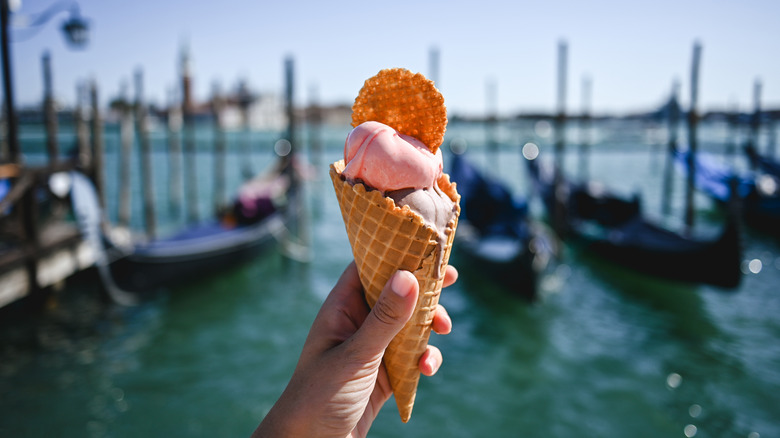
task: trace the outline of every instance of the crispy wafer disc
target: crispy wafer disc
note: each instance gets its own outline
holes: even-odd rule
[[[425,143],[434,154],[442,143],[447,123],[447,116],[443,97],[432,82],[419,73],[414,74],[403,68],[383,69],[375,76],[366,80],[352,107],[352,126],[355,127],[366,121],[375,121],[383,123],[405,134],[416,138]]]

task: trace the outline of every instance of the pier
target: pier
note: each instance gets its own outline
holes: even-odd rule
[[[0,179],[8,189],[0,202],[0,308],[45,289],[61,285],[66,278],[93,265],[95,260],[95,255],[84,240],[81,232],[74,222],[65,218],[74,214],[67,204],[68,178],[69,172],[78,171],[91,176],[93,183],[103,181],[95,177],[103,170],[98,168],[102,162],[101,124],[96,105],[93,111],[91,134],[80,103],[76,108],[73,117],[78,146],[76,157],[62,158],[57,140],[58,121],[53,99],[51,58],[47,52],[42,56],[43,90],[43,111],[46,130],[46,144],[47,162],[40,165],[31,165],[24,162],[19,139],[19,128],[15,106],[9,38],[10,5],[3,0],[0,9],[0,28],[2,32],[2,49],[5,128],[3,158],[0,162]],[[83,22],[71,20],[67,35],[71,43],[79,44]],[[94,85],[91,90],[93,104],[97,102],[97,91]],[[91,143],[87,141],[87,135],[94,139]],[[99,184],[98,193],[102,192]]]

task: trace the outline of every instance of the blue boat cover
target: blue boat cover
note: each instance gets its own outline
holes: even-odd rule
[[[458,192],[461,196],[461,218],[467,221],[483,234],[501,234],[518,236],[523,236],[528,232],[524,223],[528,210],[527,203],[514,198],[508,189],[498,181],[491,180],[484,176],[461,155],[454,155],[452,162],[450,173],[451,180],[456,183]]]

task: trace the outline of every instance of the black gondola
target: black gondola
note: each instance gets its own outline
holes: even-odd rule
[[[739,228],[736,221],[730,220],[717,238],[710,240],[693,239],[655,225],[642,217],[639,198],[625,199],[607,191],[593,192],[588,184],[572,184],[560,176],[556,190],[555,181],[555,171],[551,168],[541,168],[537,160],[529,160],[528,165],[534,184],[544,203],[551,218],[557,213],[562,219],[559,231],[562,236],[580,244],[586,251],[618,264],[643,273],[681,282],[704,283],[726,288],[735,288],[741,282],[741,246]]]
[[[252,258],[282,239],[286,230],[286,224],[295,213],[295,191],[290,179],[290,173],[277,168],[268,174],[249,181],[243,185],[232,208],[211,220],[191,226],[173,236],[135,244],[131,252],[112,264],[112,273],[119,287],[126,290],[141,292],[169,286],[194,279]]]
[[[754,146],[749,144],[744,147],[744,150],[752,166],[759,169],[763,172],[776,178],[780,178],[780,162],[764,155],[760,154]]]
[[[534,231],[528,213],[527,203],[517,200],[503,184],[485,177],[461,155],[454,154],[450,171],[451,180],[457,184],[457,189],[461,197],[461,213],[459,226],[454,247],[455,257],[462,257],[468,261],[460,266],[471,266],[485,278],[491,279],[513,293],[530,300],[536,298],[539,273],[547,263],[549,248],[544,238]]]

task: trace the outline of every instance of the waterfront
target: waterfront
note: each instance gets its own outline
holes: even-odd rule
[[[455,323],[452,335],[431,337],[444,354],[445,363],[435,378],[422,378],[412,420],[402,425],[391,400],[384,408],[369,435],[374,437],[489,436],[617,437],[622,436],[770,437],[779,435],[780,348],[776,341],[780,332],[778,286],[780,282],[780,243],[748,229],[744,246],[745,276],[735,292],[704,286],[683,286],[629,273],[568,248],[562,260],[552,264],[542,279],[540,301],[531,305],[502,291],[462,265],[460,282],[444,291],[441,299]],[[314,314],[351,256],[339,211],[325,172],[328,163],[338,158],[348,127],[327,129],[323,156],[306,156],[317,171],[307,185],[311,261],[303,264],[273,253],[215,276],[162,293],[137,307],[123,308],[100,300],[96,277],[80,276],[39,313],[11,318],[0,325],[0,436],[248,436],[286,385]],[[639,189],[647,212],[660,212],[661,129],[639,123],[602,128],[592,149],[591,175],[628,193]],[[470,146],[468,153],[482,168],[497,162],[493,173],[508,182],[517,193],[529,192],[518,148],[526,141],[538,142],[545,153],[550,143],[542,127],[530,123],[500,127],[498,157],[491,157],[479,145],[485,136],[483,126],[451,124],[446,139],[464,138]],[[161,224],[176,224],[162,200],[168,186],[163,136],[158,133],[155,171]],[[722,220],[705,197],[697,196],[699,231],[710,234]],[[211,205],[210,159],[205,144],[199,157],[203,215]],[[714,125],[702,131],[703,149],[721,151],[724,129]],[[258,168],[270,160],[274,136],[257,134],[254,139],[264,146],[251,157]],[[116,167],[116,144],[107,139],[107,170]],[[675,216],[682,210],[682,179],[676,175]],[[227,168],[238,169],[241,157],[237,152],[229,156]],[[567,170],[576,170],[576,154],[566,156]],[[135,213],[140,210],[140,189],[133,188]],[[239,172],[231,172],[229,188],[241,182]],[[107,192],[116,194],[116,179],[108,178]],[[109,195],[109,214],[116,208],[116,196]],[[138,229],[141,214],[133,214]]]

